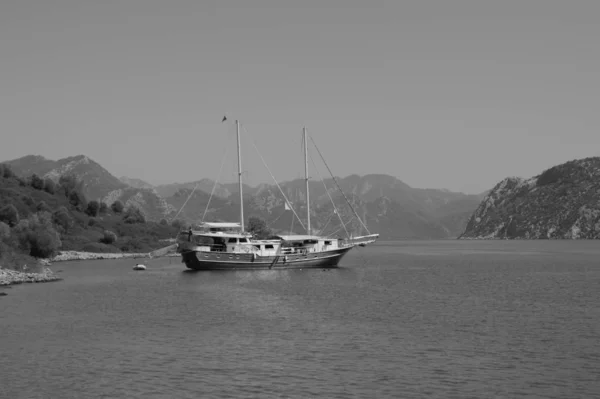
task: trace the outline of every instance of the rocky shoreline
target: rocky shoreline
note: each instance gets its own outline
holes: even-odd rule
[[[67,251],[62,251],[57,255],[49,260],[52,262],[58,262],[80,260],[91,260],[108,259],[145,258],[149,258],[151,257],[149,253],[97,253],[89,252]],[[162,256],[168,257],[172,257],[179,256],[176,252]]]
[[[96,253],[90,252],[68,251],[61,251],[54,257],[49,260],[52,262],[58,262],[78,260],[85,260],[108,259],[141,258],[147,258],[149,257],[148,253]]]
[[[42,272],[38,273],[30,273],[14,271],[14,270],[0,268],[0,286],[7,286],[15,284],[28,283],[36,283],[56,281],[61,280],[53,271],[48,268],[44,268]]]
[[[62,280],[50,268],[46,267],[53,262],[59,262],[79,260],[119,259],[132,258],[150,258],[150,253],[100,253],[69,251],[62,251],[57,255],[50,259],[41,259],[40,262],[44,267],[41,273],[33,273],[21,272],[9,269],[5,269],[0,266],[0,286],[9,286],[14,284],[48,282]],[[171,253],[162,256],[169,257],[175,257],[180,255],[176,253]],[[7,295],[4,293],[0,292],[0,296]]]

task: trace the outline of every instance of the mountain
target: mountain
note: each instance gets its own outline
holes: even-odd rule
[[[10,161],[3,161],[2,163],[10,165],[12,170],[18,175],[23,176],[31,176],[33,173],[41,177],[56,167],[56,161],[50,160],[38,155],[29,155]]]
[[[311,229],[322,234],[346,234],[337,214],[347,223],[346,230],[357,234],[365,231],[346,202],[353,203],[354,209],[372,232],[380,232],[383,239],[432,239],[456,237],[463,231],[470,216],[481,200],[481,196],[464,194],[441,189],[423,189],[413,188],[395,177],[382,174],[370,174],[365,176],[353,175],[342,178],[309,181],[311,209]],[[148,220],[172,219],[176,217],[191,223],[202,221],[239,221],[239,192],[237,183],[216,183],[208,178],[193,182],[153,186],[139,179],[124,177],[118,179],[101,166],[87,157],[81,155],[54,161],[38,156],[29,156],[7,162],[18,175],[27,176],[33,173],[56,180],[63,174],[74,174],[84,182],[84,192],[89,199],[100,199],[109,204],[119,200],[127,206],[135,205],[140,208]],[[285,209],[285,201],[277,185],[262,184],[255,187],[244,185],[244,213],[246,222],[251,215],[262,218],[275,230],[301,233],[305,231],[291,211]],[[303,224],[307,225],[305,181],[300,179],[282,182],[279,186],[296,211]],[[333,213],[332,199],[336,206],[338,214]],[[338,191],[338,184],[344,193],[345,197]]]
[[[465,230],[460,238],[479,239],[507,238],[514,239],[600,239],[600,156],[567,162],[548,169],[538,175],[528,179],[513,177],[506,178],[497,184],[487,195],[469,219]]]
[[[84,155],[80,155],[55,161],[46,159],[40,156],[27,156],[6,162],[16,174],[22,177],[28,177],[34,173],[41,177],[48,178],[56,182],[63,175],[74,175],[83,182],[83,192],[89,200],[96,199],[111,204],[119,199],[126,207],[133,205],[139,207],[148,220],[159,220],[173,211],[172,207],[161,197],[157,194],[150,184],[138,179],[128,179],[126,183],[114,176],[95,161]],[[139,186],[135,188],[130,184]]]
[[[130,187],[136,188],[153,189],[154,187],[153,185],[143,180],[135,178],[130,178],[123,176],[119,178],[120,181]]]
[[[128,187],[122,182],[93,160],[84,155],[69,157],[55,161],[49,160],[39,156],[27,156],[14,160],[3,162],[10,165],[13,171],[18,175],[23,177],[27,177],[34,173],[41,177],[49,178],[57,182],[62,175],[75,175],[84,182],[84,193],[88,199],[98,199],[104,196],[111,191]]]
[[[197,191],[200,191],[209,194],[213,193],[213,195],[222,198],[228,198],[232,195],[232,191],[239,192],[238,183],[224,183],[226,184],[216,183],[210,179],[206,178],[198,181],[183,183],[175,183],[159,185],[155,187],[156,190],[159,195],[165,198],[170,197],[182,189],[188,189],[193,190],[195,187]],[[256,191],[256,189],[243,183],[243,193],[252,193]]]

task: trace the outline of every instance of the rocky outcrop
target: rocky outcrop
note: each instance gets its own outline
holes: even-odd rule
[[[0,268],[0,286],[5,286],[15,284],[26,283],[30,283],[47,282],[60,280],[49,268],[45,268],[39,273],[29,273]]]
[[[532,178],[526,179],[513,177],[502,180],[486,196],[468,221],[465,231],[459,238],[473,239],[600,239],[600,157],[596,157],[572,161],[555,166]]]

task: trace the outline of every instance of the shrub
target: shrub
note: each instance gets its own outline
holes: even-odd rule
[[[68,196],[69,203],[77,210],[81,212],[83,212],[87,207],[87,201],[85,197],[80,191],[74,190],[69,193]]]
[[[107,230],[104,231],[104,235],[100,240],[100,242],[106,244],[112,244],[117,241],[117,236],[114,232]]]
[[[124,208],[124,206],[122,202],[118,200],[111,204],[111,208],[113,212],[118,213],[122,213]]]
[[[125,240],[122,243],[119,247],[123,252],[142,252],[145,247],[146,247],[142,241],[140,239],[132,237],[130,237]]]
[[[56,185],[52,179],[46,178],[44,181],[44,191],[45,191],[50,194],[55,194],[56,190]]]
[[[72,212],[71,214],[73,218],[74,224],[74,226],[79,226],[83,228],[83,229],[87,229],[89,222],[89,217],[86,215],[82,213],[78,212]]]
[[[130,206],[127,210],[123,218],[124,222],[128,224],[145,223],[146,221],[145,217],[139,208],[138,208],[134,206]]]
[[[9,178],[14,177],[15,175],[10,166],[11,165],[5,164],[0,164],[0,177]]]
[[[40,264],[35,259],[28,255],[20,253],[16,251],[8,245],[0,241],[0,263],[3,268],[8,268],[19,271],[24,272],[40,272],[41,268]]]
[[[91,242],[93,243],[88,243],[84,245],[82,249],[86,252],[101,253],[117,253],[121,252],[119,249],[113,246],[98,242],[99,243]]]
[[[33,206],[35,202],[34,202],[33,198],[27,195],[22,195],[21,197],[21,201],[27,205],[29,206]]]
[[[50,212],[51,210],[49,206],[47,205],[45,201],[41,201],[37,204],[36,209],[39,212]]]
[[[59,184],[66,198],[68,198],[71,192],[76,191],[83,192],[83,182],[77,179],[77,177],[73,175],[64,175],[59,178]]]
[[[0,209],[0,221],[5,223],[12,227],[17,225],[19,222],[19,214],[15,206],[10,204]]]
[[[53,223],[61,228],[66,234],[73,225],[73,221],[67,209],[63,206],[54,212],[52,216]]]
[[[43,190],[44,186],[44,180],[36,174],[32,174],[31,179],[31,185],[34,189],[39,190]]]
[[[261,239],[265,239],[271,236],[272,232],[267,226],[266,221],[258,217],[253,216],[248,219],[248,231],[253,234],[256,238]]]
[[[3,241],[7,240],[10,237],[11,233],[9,225],[3,222],[0,222],[0,242]]]
[[[160,225],[164,226],[168,225],[168,224],[167,220],[163,218],[164,219],[161,219],[159,223],[160,223]]]
[[[101,202],[99,208],[99,213],[102,214],[106,214],[108,211],[108,206],[105,202]]]
[[[179,219],[176,219],[172,221],[171,226],[177,228],[177,229],[181,229],[184,225],[184,223],[183,221]]]
[[[99,202],[95,200],[93,200],[87,203],[86,213],[90,216],[95,217],[97,216],[99,212],[100,206]]]
[[[543,172],[539,177],[537,181],[538,185],[542,186],[554,183],[560,180],[561,176],[561,171],[559,166],[555,166]]]
[[[52,226],[51,221],[51,217],[49,213],[41,213],[32,215],[27,219],[20,221],[18,225],[14,228],[14,233],[17,239],[19,248],[25,253],[37,258],[47,258],[53,256],[60,247],[61,243],[58,232]]]

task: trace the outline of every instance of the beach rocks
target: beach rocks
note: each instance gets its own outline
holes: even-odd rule
[[[107,259],[112,259],[135,258],[145,258],[149,257],[148,253],[98,253],[88,252],[66,251],[61,251],[58,255],[52,258],[52,262],[75,260],[84,260]]]
[[[60,278],[53,273],[50,269],[46,268],[45,267],[41,273],[28,273],[20,272],[12,270],[0,268],[0,286],[5,286],[13,284],[47,282],[60,280]]]

